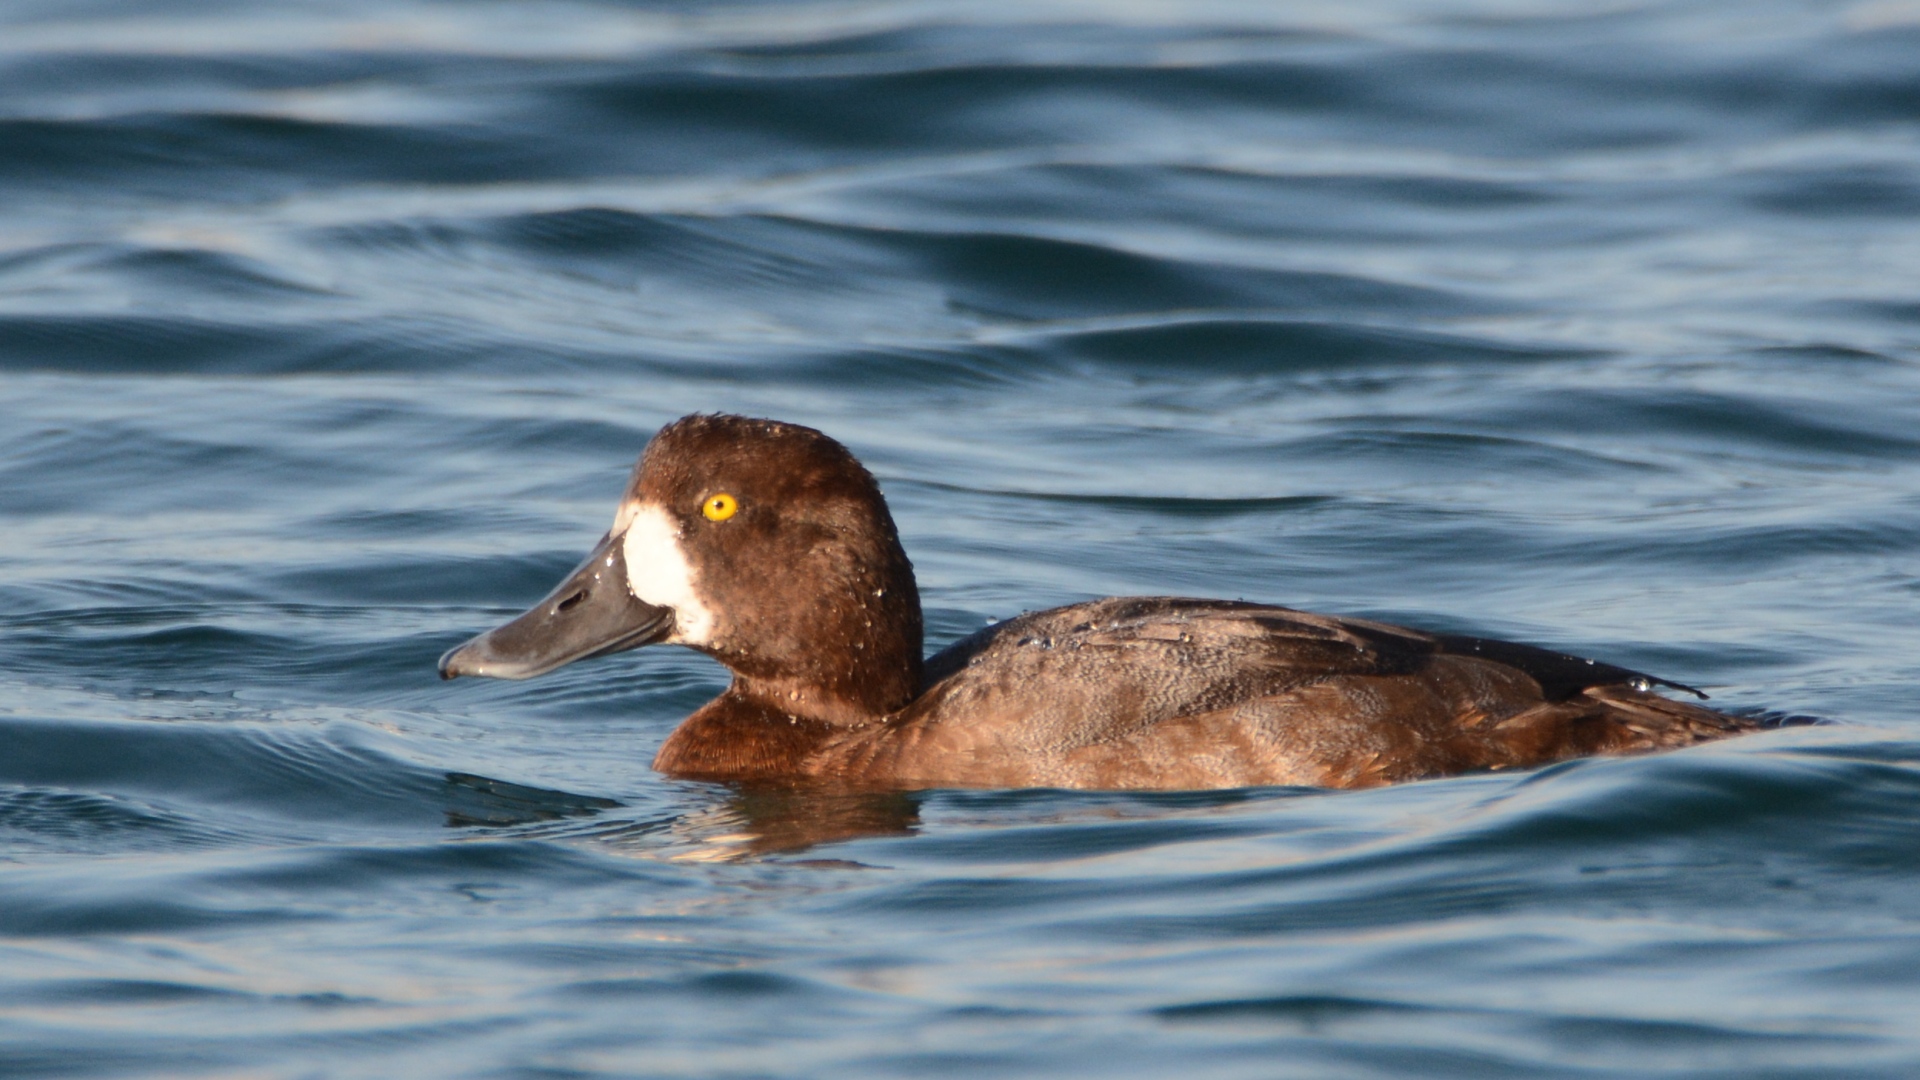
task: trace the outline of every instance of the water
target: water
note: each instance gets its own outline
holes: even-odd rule
[[[1920,238],[1920,9],[1909,3],[1267,3],[239,4],[16,1],[0,16],[0,1072],[8,1076],[1911,1076],[1920,1065]],[[576,666],[529,684],[436,681],[435,656],[541,595],[601,533],[634,456],[657,425],[691,410],[736,410],[817,425],[851,445],[881,477],[920,575],[934,645],[1024,609],[1113,593],[1242,597],[1537,642],[1705,686],[1719,704],[1830,719],[1688,752],[1348,793],[937,792],[873,799],[782,797],[662,780],[646,764],[669,729],[724,682],[714,664],[667,648]]]

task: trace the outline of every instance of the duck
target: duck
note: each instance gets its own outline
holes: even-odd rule
[[[1245,601],[1161,596],[1111,597],[1035,611],[989,625],[924,658],[922,610],[913,570],[877,480],[842,444],[809,426],[735,415],[696,413],[662,427],[642,451],[610,528],[579,566],[527,612],[444,653],[439,675],[529,679],[575,662],[656,644],[680,645],[708,655],[732,672],[727,689],[682,721],[661,744],[652,766],[671,779],[901,791],[943,788],[1186,790],[1279,786],[1352,788],[1685,747],[1755,730],[1760,723],[1703,706],[1697,689],[1630,669],[1533,646]]]

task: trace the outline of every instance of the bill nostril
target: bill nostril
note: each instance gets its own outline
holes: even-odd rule
[[[588,590],[581,589],[562,599],[555,605],[554,610],[555,614],[563,613],[585,600],[589,594]]]

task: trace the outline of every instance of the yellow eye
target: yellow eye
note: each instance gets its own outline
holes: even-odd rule
[[[729,519],[737,512],[738,506],[736,499],[729,494],[721,493],[707,497],[702,506],[703,515],[708,519],[717,522]]]

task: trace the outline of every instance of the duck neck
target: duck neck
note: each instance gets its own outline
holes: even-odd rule
[[[786,711],[746,691],[737,680],[727,691],[697,711],[671,733],[654,758],[653,767],[664,774],[680,778],[732,781],[774,778],[790,779],[807,773],[809,763],[844,728]]]
[[[759,644],[754,649],[731,648],[722,640],[704,650],[733,671],[736,680],[726,695],[763,706],[780,719],[800,717],[840,728],[869,724],[908,705],[920,692],[922,675],[922,621],[918,597],[909,572],[903,585],[897,580],[887,587],[870,588],[858,603],[843,603],[756,635]]]
[[[800,555],[780,578],[715,575],[709,586],[723,615],[707,639],[694,646],[728,667],[736,678],[727,696],[766,705],[783,724],[788,716],[803,717],[836,727],[857,726],[875,721],[908,705],[921,690],[923,629],[921,608],[912,569],[887,521],[876,543],[858,552],[824,544]]]

